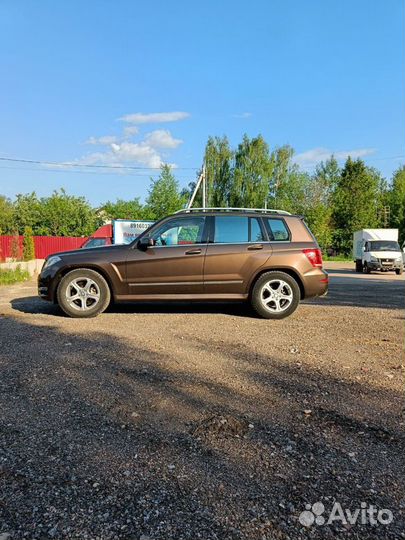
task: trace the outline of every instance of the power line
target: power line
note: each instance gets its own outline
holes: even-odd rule
[[[68,162],[59,162],[36,160],[21,158],[14,158],[0,157],[0,161],[7,162],[12,162],[26,164],[31,164],[51,166],[56,167],[102,169],[123,171],[127,170],[146,171],[160,171],[161,167],[145,167],[126,165],[110,165],[84,164]],[[397,156],[379,157],[365,156],[364,159],[368,161],[381,161],[395,159],[404,159],[405,155],[395,155]],[[174,171],[182,170],[197,171],[202,167],[176,167]],[[79,174],[85,174],[85,171],[70,171],[67,169],[60,169],[56,168],[51,170],[53,171],[70,173],[75,172]],[[311,170],[315,168],[316,164],[311,165],[302,165],[299,167],[303,170]],[[94,172],[91,173],[86,170],[86,174],[98,174]],[[30,170],[28,169],[15,168],[15,170]],[[140,176],[148,177],[149,175],[143,175],[139,174],[135,176]],[[32,171],[36,171],[38,169],[32,169]],[[7,167],[0,167],[5,169]]]
[[[68,162],[59,162],[36,160],[18,158],[14,158],[0,157],[1,162],[2,161],[24,163],[44,165],[62,167],[97,168],[108,169],[117,169],[140,170],[161,170],[161,167],[145,167],[125,165],[108,165],[84,164]],[[175,170],[197,170],[201,167],[176,167]]]
[[[52,173],[65,173],[69,174],[92,175],[96,175],[100,178],[100,174],[107,175],[112,175],[116,176],[118,173],[106,171],[102,173],[95,171],[87,171],[58,169],[43,169],[23,167],[17,167],[0,165],[0,170],[11,170],[33,172],[39,172],[42,174],[43,172]],[[131,174],[130,178],[136,178],[140,177],[149,178],[155,174],[157,174],[157,170],[152,170],[156,172],[151,172],[148,174],[141,174],[137,173]],[[176,175],[176,178],[181,179],[190,179],[190,175]]]

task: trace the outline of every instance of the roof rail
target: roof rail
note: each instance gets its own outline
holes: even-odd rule
[[[204,212],[213,212],[211,211],[228,213],[237,212],[251,212],[262,213],[277,214],[292,215],[288,212],[283,210],[275,209],[269,209],[247,208],[223,207],[211,207],[207,208],[185,208],[174,213],[176,214],[181,213]]]

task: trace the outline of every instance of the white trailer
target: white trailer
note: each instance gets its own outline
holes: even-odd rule
[[[402,253],[398,241],[398,229],[364,229],[355,232],[353,236],[353,259],[356,265],[356,271],[369,273],[372,271],[395,271],[399,276],[403,271],[403,262]]]

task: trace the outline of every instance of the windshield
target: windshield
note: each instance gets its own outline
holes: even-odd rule
[[[370,244],[370,251],[400,251],[400,248],[398,242],[394,241],[371,241]]]
[[[82,248],[93,248],[97,247],[104,246],[107,244],[107,240],[104,238],[90,238],[88,241],[83,244]]]

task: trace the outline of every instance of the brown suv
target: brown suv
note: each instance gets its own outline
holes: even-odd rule
[[[301,217],[275,210],[225,209],[196,209],[184,210],[161,220],[153,225],[131,244],[110,246],[59,253],[49,256],[45,262],[38,280],[39,295],[46,300],[57,302],[66,314],[73,317],[92,317],[104,311],[111,302],[157,300],[249,301],[259,315],[266,318],[281,319],[293,313],[301,299],[326,294],[329,276],[322,269],[322,256],[316,241]]]

